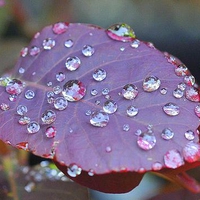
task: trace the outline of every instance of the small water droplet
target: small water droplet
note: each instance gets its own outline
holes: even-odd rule
[[[85,96],[86,92],[86,88],[82,82],[77,80],[72,80],[68,81],[68,82],[64,84],[62,94],[66,100],[67,99],[69,101],[78,101],[80,100]]]
[[[122,128],[124,132],[125,130],[126,132],[130,130],[130,125],[128,124],[124,124]]]
[[[93,55],[95,51],[93,47],[89,45],[85,45],[82,50],[82,54],[87,57],[89,57]]]
[[[92,113],[90,117],[90,124],[93,124],[91,125],[99,127],[103,127],[107,126],[107,125],[109,121],[109,115],[106,113],[102,111],[96,111],[92,112]]]
[[[10,106],[9,105],[5,103],[1,103],[0,108],[2,111],[6,111],[10,109]]]
[[[93,75],[93,79],[97,81],[103,81],[106,77],[107,75],[105,70],[103,69],[98,69],[94,71]]]
[[[142,134],[142,130],[138,129],[135,133],[135,135],[139,136],[140,135]]]
[[[137,139],[137,143],[140,148],[144,150],[149,150],[153,148],[155,146],[156,142],[156,138],[151,130],[150,132],[148,131],[146,132],[144,132],[139,135]]]
[[[26,113],[27,113],[28,110],[26,106],[22,105],[19,105],[17,108],[17,114],[22,116]]]
[[[54,105],[55,109],[59,110],[63,110],[67,108],[68,104],[68,101],[63,97],[57,97],[54,101]]]
[[[56,74],[56,79],[59,83],[60,82],[64,81],[66,77],[64,73],[62,72],[58,72],[60,73]]]
[[[65,66],[69,71],[73,71],[77,70],[80,66],[81,64],[81,60],[76,56],[72,57],[69,57],[66,59]]]
[[[186,87],[186,84],[184,83],[179,83],[177,87],[178,88],[183,91],[185,91]]]
[[[174,137],[174,133],[170,128],[167,128],[163,129],[163,130],[161,134],[161,137],[166,140],[169,140],[173,138]]]
[[[158,77],[154,76],[148,76],[150,77],[146,77],[143,82],[143,87],[144,91],[151,92],[156,91],[160,86],[161,82]]]
[[[109,113],[107,114],[112,114],[116,112],[118,107],[116,102],[112,100],[108,100],[104,103],[103,108],[104,112]]]
[[[67,171],[68,175],[72,177],[76,177],[81,174],[82,170],[82,169],[75,164],[72,164],[68,167]]]
[[[169,52],[164,52],[164,54],[168,62],[175,65],[177,64],[177,59],[173,56],[168,53]]]
[[[53,83],[50,81],[46,83],[48,84],[47,85],[48,87],[52,87]]]
[[[25,73],[25,69],[21,67],[20,67],[18,71],[20,74],[24,74]]]
[[[106,152],[109,153],[112,151],[112,148],[109,146],[106,147]]]
[[[50,38],[46,38],[48,39],[43,40],[43,44],[42,44],[44,49],[46,50],[50,50],[54,47],[56,43],[54,42],[56,41]]]
[[[35,46],[31,47],[31,49],[29,50],[29,54],[32,56],[37,56],[40,52],[40,48]]]
[[[163,106],[163,110],[167,115],[172,116],[176,116],[180,113],[180,109],[179,106],[175,105],[177,104],[172,103],[168,103]]]
[[[102,91],[103,96],[104,95],[108,95],[110,91],[108,88],[103,88]]]
[[[126,49],[124,47],[120,47],[120,51],[124,52],[123,51]]]
[[[90,93],[91,93],[92,96],[95,96],[99,93],[98,92],[96,89],[92,89]]]
[[[132,84],[127,84],[123,87],[122,92],[122,94],[124,98],[130,100],[135,99],[138,94],[138,90],[136,86]]]
[[[153,162],[152,168],[154,171],[158,171],[162,169],[162,164],[159,162],[155,162],[154,164]]]
[[[40,126],[37,122],[33,121],[29,123],[28,123],[27,127],[28,133],[33,134],[31,133],[36,133],[40,130]]]
[[[54,97],[55,96],[53,92],[52,91],[48,91],[47,94],[47,98]]]
[[[9,99],[11,102],[15,102],[17,99],[17,95],[9,95]]]
[[[189,76],[185,76],[184,79],[184,83],[185,83],[189,86],[193,86],[195,83],[195,77],[192,75],[187,75]]]
[[[16,79],[14,79],[9,82],[8,83],[6,86],[6,92],[12,95],[18,95],[22,92],[23,88],[23,84],[20,80]]]
[[[186,99],[187,99],[194,102],[199,102],[200,100],[200,95],[198,89],[193,87],[191,87],[187,89],[185,95]]]
[[[54,138],[56,135],[56,128],[52,126],[51,126],[47,128],[45,132],[46,137],[49,138]]]
[[[191,130],[187,130],[189,131],[186,131],[184,135],[186,136],[184,137],[188,140],[193,140],[195,137],[195,133]]]
[[[101,102],[99,100],[95,100],[95,103],[96,105],[100,105]]]
[[[183,165],[184,163],[183,159],[179,152],[180,151],[174,150],[169,150],[164,156],[164,162],[166,167],[174,169],[179,167]]]
[[[31,120],[30,119],[30,118],[26,116],[22,116],[22,118],[21,116],[18,122],[20,125],[24,125],[29,124]]]
[[[115,24],[108,28],[107,31],[106,31],[109,37],[115,40],[120,41],[126,42],[133,41],[134,37],[135,39],[135,34],[134,32],[129,25],[122,23],[118,24]]]
[[[42,115],[41,119],[44,124],[49,124],[53,123],[56,119],[56,113],[54,111],[50,110],[46,110]]]
[[[132,106],[132,105],[128,107],[126,111],[128,116],[131,117],[133,117],[137,115],[139,111],[139,109],[134,106]]]
[[[200,119],[200,105],[197,105],[195,108],[195,113]]]
[[[27,47],[23,47],[20,52],[20,56],[23,57],[25,57],[28,53],[28,48]]]
[[[35,92],[31,90],[27,90],[25,93],[25,98],[29,100],[33,99],[35,96]]]
[[[90,169],[88,172],[89,177],[90,176],[94,176],[94,170]]]
[[[54,86],[53,88],[53,92],[56,94],[60,94],[62,91],[62,90],[61,86]]]
[[[66,46],[64,47],[71,48],[72,47],[74,43],[73,40],[69,39],[67,40],[66,40],[64,44]]]
[[[173,92],[173,96],[178,99],[183,97],[184,93],[184,91],[178,88],[176,88]]]
[[[140,41],[137,39],[136,39],[131,43],[131,47],[134,48],[138,48],[140,45]]]
[[[16,143],[16,147],[19,149],[22,149],[27,151],[28,149],[28,142],[21,142],[17,144]]]
[[[92,113],[92,111],[91,110],[87,110],[85,113],[86,116],[90,116]]]
[[[175,69],[175,74],[178,76],[185,76],[189,73],[188,68],[183,64],[178,65]]]
[[[52,28],[52,29],[55,34],[62,34],[66,32],[68,28],[69,24],[67,23],[61,22],[57,22],[59,23],[55,23]]]
[[[108,93],[106,96],[105,94],[105,99],[109,100],[110,98],[111,100],[111,97]]]
[[[168,91],[167,88],[161,88],[160,91],[161,94],[163,95],[167,94]]]
[[[187,143],[185,147],[183,149],[183,156],[185,160],[186,161],[190,163],[197,161],[199,161],[200,157],[200,145],[198,143],[190,142],[188,143]]]

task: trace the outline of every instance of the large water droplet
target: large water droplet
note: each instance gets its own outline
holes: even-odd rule
[[[106,30],[108,31],[106,31],[109,37],[115,40],[120,41],[126,42],[131,41],[135,38],[135,34],[134,32],[129,25],[122,23],[121,24],[117,24],[113,25]]]
[[[175,68],[175,74],[178,76],[184,76],[188,74],[189,73],[188,68],[183,64],[181,64]]]
[[[186,161],[190,163],[197,161],[199,161],[200,157],[200,145],[196,143],[192,142],[188,142],[190,143],[187,143],[185,147],[183,149],[183,156],[185,160]]]
[[[58,72],[60,73],[56,74],[56,79],[59,83],[60,82],[64,81],[66,77],[64,73],[62,72]]]
[[[29,50],[29,54],[32,56],[37,56],[40,52],[40,48],[35,46],[31,47],[31,49]]]
[[[95,111],[91,114],[90,119],[90,123],[94,126],[100,127],[104,127],[108,124],[109,120],[109,115],[106,113],[102,111]]]
[[[172,116],[176,116],[180,113],[180,109],[179,106],[175,105],[177,104],[172,103],[168,103],[163,106],[163,110],[167,115]]]
[[[184,93],[184,91],[178,88],[177,88],[173,91],[173,95],[175,98],[179,98],[178,99],[183,97]]]
[[[124,98],[130,100],[135,99],[138,94],[138,90],[136,86],[132,84],[127,84],[123,87],[122,92],[122,94]]]
[[[44,124],[49,124],[53,123],[56,119],[56,113],[54,111],[50,110],[46,110],[42,115],[41,119]]]
[[[106,71],[103,69],[98,69],[94,71],[93,75],[93,79],[97,81],[103,81],[106,77]]]
[[[25,57],[28,53],[28,48],[27,47],[23,47],[20,52],[20,56],[23,57]]]
[[[82,82],[77,80],[72,80],[68,81],[63,87],[63,89],[62,93],[65,99],[67,99],[69,101],[78,101],[80,100],[85,96],[86,92],[86,88]]]
[[[104,112],[109,113],[107,114],[112,114],[116,112],[118,107],[116,102],[112,100],[108,100],[104,103],[103,108]]]
[[[37,122],[33,121],[31,122],[27,125],[27,126],[28,133],[32,133],[30,134],[35,133],[36,133],[40,130],[40,126]]]
[[[189,131],[186,131],[184,135],[186,136],[184,137],[188,140],[193,140],[195,137],[195,133],[191,130],[187,130]]]
[[[72,164],[68,167],[67,171],[68,175],[72,177],[76,177],[81,174],[82,170],[82,169],[75,164]]]
[[[189,86],[193,86],[195,83],[195,77],[193,75],[189,75],[184,77],[184,82]]]
[[[51,126],[47,128],[45,132],[46,137],[48,138],[52,138],[56,136],[56,128],[52,126]]]
[[[64,47],[71,48],[72,47],[74,43],[73,40],[69,39],[67,40],[66,40],[64,44],[66,46]]]
[[[56,34],[62,34],[66,32],[69,25],[68,23],[61,22],[57,22],[59,23],[54,24],[52,28],[53,32]]]
[[[74,71],[78,69],[79,68],[81,64],[81,60],[76,56],[72,57],[68,57],[66,60],[65,64],[66,68],[70,71]]]
[[[17,108],[17,114],[22,116],[26,113],[27,113],[28,110],[26,106],[22,105],[19,105]]]
[[[136,39],[131,43],[131,47],[134,48],[138,48],[140,45],[140,41],[137,39]]]
[[[169,150],[164,156],[164,162],[166,167],[174,169],[179,167],[183,165],[184,163],[183,159],[179,152],[180,151],[174,150]]]
[[[153,162],[152,169],[152,170],[157,171],[161,170],[162,168],[162,164],[159,162],[155,162],[154,164]]]
[[[25,93],[25,98],[29,100],[34,98],[35,96],[35,92],[31,90],[27,90]]]
[[[1,103],[0,108],[2,111],[6,111],[10,109],[10,106],[9,105],[5,103]]]
[[[197,105],[195,108],[195,113],[200,119],[200,105]]]
[[[54,101],[54,105],[55,109],[59,110],[63,110],[67,108],[68,104],[68,101],[63,97],[57,97]]]
[[[22,92],[23,88],[23,84],[20,80],[16,79],[14,79],[9,82],[8,83],[6,87],[6,92],[12,95],[18,95]]]
[[[43,44],[42,44],[44,49],[46,50],[50,50],[54,47],[56,43],[54,42],[56,41],[50,38],[46,38],[48,39],[43,40]]]
[[[166,128],[162,131],[161,136],[162,138],[166,140],[169,140],[173,138],[174,137],[174,133],[170,128]]]
[[[139,110],[138,111],[138,107],[137,109],[136,107],[131,105],[131,106],[128,107],[126,111],[128,116],[131,117],[133,117],[137,115]]]
[[[159,77],[153,76],[148,76],[150,77],[146,77],[143,82],[143,87],[144,91],[151,92],[155,91],[160,87],[161,81],[157,78]]]
[[[192,87],[188,89],[187,88],[185,95],[186,99],[187,99],[194,102],[199,102],[200,100],[200,96],[199,92],[197,88]]]
[[[156,142],[156,138],[153,133],[154,132],[148,131],[143,133],[142,133],[138,136],[137,141],[138,146],[142,149],[145,150],[149,150],[153,148],[155,146]]]
[[[87,57],[89,57],[93,55],[95,51],[93,47],[89,45],[85,45],[82,50],[83,55]]]

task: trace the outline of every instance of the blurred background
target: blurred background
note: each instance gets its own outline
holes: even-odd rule
[[[36,0],[32,1],[22,0],[0,0],[0,4],[4,1],[4,5],[0,9],[0,52],[1,68],[3,69],[8,68],[13,66],[19,54],[18,53],[23,45],[27,45],[33,35],[45,26],[61,21],[88,23],[96,24],[105,28],[106,28],[115,23],[122,22],[129,24],[134,30],[139,39],[152,42],[159,50],[166,51],[179,58],[182,62],[186,64],[199,83],[200,81],[200,75],[199,71],[200,67],[200,0],[164,0],[166,1],[154,0],[149,1],[143,0],[113,0],[111,1],[105,0]]]

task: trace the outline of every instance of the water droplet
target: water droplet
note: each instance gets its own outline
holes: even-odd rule
[[[200,145],[198,143],[190,142],[188,143],[187,143],[185,147],[183,149],[183,156],[185,160],[186,161],[190,163],[197,161],[199,161],[200,157]]]
[[[184,91],[178,88],[177,88],[173,91],[173,95],[175,98],[179,98],[178,99],[183,97],[184,93]]]
[[[66,60],[65,64],[66,68],[70,71],[74,71],[78,69],[79,68],[81,64],[81,60],[76,56],[72,57],[68,57]]]
[[[155,47],[153,43],[151,42],[146,42],[146,45],[150,48],[155,49]]]
[[[0,86],[4,86],[3,87],[7,86],[10,81],[12,81],[12,79],[11,78],[6,76],[7,77],[0,77]]]
[[[124,52],[123,51],[126,49],[124,47],[120,47],[120,51]]]
[[[100,105],[101,102],[99,100],[95,100],[95,103],[96,105]]]
[[[133,41],[134,37],[135,39],[135,34],[134,32],[129,25],[122,23],[120,24],[115,24],[108,28],[106,32],[107,32],[108,36],[113,39],[119,41],[127,42],[129,41]]]
[[[83,55],[87,57],[89,57],[93,55],[95,51],[93,47],[89,45],[85,45],[82,50]]]
[[[30,119],[30,118],[26,116],[22,116],[22,118],[21,116],[18,122],[20,125],[24,125],[29,124],[31,120]]]
[[[68,168],[67,171],[68,175],[72,177],[76,177],[81,174],[82,169],[75,164],[71,164]]]
[[[164,52],[164,54],[168,62],[175,65],[177,64],[177,61],[175,57],[166,52]]]
[[[56,119],[56,113],[54,111],[50,110],[46,110],[42,115],[41,119],[44,124],[49,124],[53,123]]]
[[[166,128],[162,131],[161,136],[162,138],[166,140],[169,140],[173,138],[174,137],[174,133],[170,128]]]
[[[172,103],[168,103],[163,106],[163,110],[167,115],[172,116],[177,116],[179,114],[180,110],[179,106],[175,105],[177,104]]]
[[[195,113],[200,119],[200,105],[197,105],[195,108]]]
[[[37,122],[33,121],[29,123],[28,123],[27,127],[28,133],[32,133],[30,134],[35,133],[36,133],[40,130],[40,126]]]
[[[56,136],[56,128],[52,126],[51,126],[47,128],[45,132],[46,137],[48,138],[52,138]]]
[[[27,90],[25,93],[25,98],[29,100],[33,99],[35,96],[35,92],[31,90]]]
[[[136,107],[131,105],[131,106],[128,107],[126,111],[128,116],[131,117],[133,117],[137,115],[139,111],[137,107],[136,109]]]
[[[186,87],[186,84],[184,83],[179,83],[177,87],[179,89],[183,91],[185,91]]]
[[[25,69],[21,67],[20,67],[18,71],[20,74],[24,74],[25,73]]]
[[[195,133],[191,130],[187,130],[189,131],[186,131],[184,135],[186,136],[184,137],[188,140],[193,140],[195,137]]]
[[[22,116],[26,113],[27,113],[28,110],[26,106],[22,105],[19,105],[17,108],[17,114]]]
[[[90,93],[91,93],[92,96],[95,96],[99,93],[98,92],[96,89],[92,89]]]
[[[137,139],[137,143],[140,148],[144,150],[149,150],[153,148],[155,146],[156,142],[156,138],[151,130],[150,132],[148,131],[146,132],[144,132],[139,135]]]
[[[62,34],[66,32],[69,25],[68,23],[60,22],[56,23],[55,23],[52,28],[53,32],[56,34]]]
[[[31,49],[29,50],[29,54],[32,56],[37,56],[40,52],[40,48],[35,46],[31,47]]]
[[[160,93],[164,95],[167,94],[168,90],[167,92],[167,88],[161,88],[160,91]]]
[[[174,169],[179,167],[183,165],[184,163],[183,159],[179,152],[176,150],[169,150],[164,156],[164,162],[166,167]]]
[[[89,177],[90,176],[94,176],[94,170],[90,169],[88,172]]]
[[[109,115],[106,113],[102,111],[96,111],[92,112],[92,113],[90,117],[90,124],[92,124],[94,126],[100,127],[104,127],[108,124],[109,120]]]
[[[130,130],[130,128],[129,124],[124,124],[122,128],[124,132],[125,130],[126,132]]]
[[[195,83],[195,77],[193,75],[189,75],[184,77],[184,82],[189,86],[193,86]]]
[[[194,102],[199,102],[200,100],[200,96],[199,92],[197,88],[192,87],[188,89],[187,88],[185,95],[186,99],[187,99]]]
[[[62,91],[62,90],[61,86],[54,86],[53,88],[53,92],[56,94],[60,94]]]
[[[116,102],[112,100],[108,100],[104,103],[103,108],[104,112],[109,113],[107,114],[112,114],[116,112],[118,107]]]
[[[185,76],[189,73],[188,68],[183,64],[178,65],[175,69],[175,74],[178,76]]]
[[[47,98],[54,97],[55,96],[53,92],[52,91],[48,91],[47,94]]]
[[[103,88],[102,91],[103,96],[104,95],[108,95],[110,91],[108,88]]]
[[[27,47],[23,47],[20,52],[20,56],[23,57],[25,57],[28,53],[28,48]]]
[[[132,84],[127,84],[123,87],[122,92],[122,94],[124,98],[130,100],[135,99],[138,94],[138,90],[136,86]]]
[[[50,81],[46,83],[48,84],[47,85],[48,87],[52,87],[53,83]]]
[[[6,92],[12,95],[18,95],[22,92],[23,88],[23,84],[20,80],[14,79],[9,82],[8,83],[6,87]]]
[[[142,130],[138,129],[135,133],[135,135],[139,136],[140,135],[142,134]]]
[[[5,103],[1,103],[0,108],[2,111],[6,111],[10,109],[10,106],[9,105]]]
[[[68,81],[63,87],[63,89],[62,93],[65,99],[67,99],[69,101],[78,101],[80,100],[85,96],[86,92],[86,88],[82,82],[77,80],[72,80]]]
[[[150,77],[146,77],[143,82],[143,87],[144,91],[151,92],[155,91],[160,87],[161,81],[157,78],[159,77],[153,76],[148,76]]]
[[[28,149],[28,142],[21,142],[17,144],[16,143],[16,147],[19,149],[22,149],[27,151]]]
[[[73,46],[74,42],[70,39],[69,39],[67,40],[66,40],[64,44],[66,46],[64,47],[71,48]]]
[[[60,73],[56,74],[56,79],[59,83],[60,82],[64,81],[66,77],[64,73],[62,72],[58,72]]]
[[[109,146],[106,147],[106,152],[109,153],[112,151],[112,148]]]
[[[159,162],[155,162],[154,164],[153,162],[152,168],[154,171],[158,171],[162,169],[162,164]]]
[[[107,75],[105,70],[103,69],[98,69],[94,71],[93,75],[93,79],[97,81],[103,81],[106,77]]]
[[[59,110],[63,110],[67,108],[68,104],[68,101],[63,97],[57,97],[54,101],[54,105],[55,109]]]
[[[11,102],[15,102],[17,99],[17,95],[9,95],[9,99]]]
[[[86,116],[90,116],[92,113],[92,111],[91,110],[87,110],[85,113]]]
[[[55,40],[51,39],[52,38],[48,38],[44,40],[43,39],[43,44],[42,44],[44,49],[47,50],[51,50],[55,45]]]
[[[140,41],[137,39],[136,39],[131,43],[131,47],[134,48],[138,48],[140,45]]]

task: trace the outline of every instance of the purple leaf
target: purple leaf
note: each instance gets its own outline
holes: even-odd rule
[[[199,123],[200,110],[199,101],[199,92],[194,78],[190,73],[185,65],[169,54],[160,52],[152,44],[136,39],[134,33],[131,28],[124,24],[115,25],[106,30],[93,25],[58,23],[55,25],[47,27],[35,35],[29,46],[22,49],[21,56],[11,74],[2,78],[0,90],[1,99],[0,122],[0,138],[11,145],[28,150],[39,156],[57,159],[58,165],[68,166],[65,173],[75,179],[83,172],[86,173],[99,175],[114,172],[137,172],[142,173],[152,170],[157,171],[163,168],[175,169],[187,162],[194,162],[198,160],[200,155],[199,140],[197,130]],[[104,191],[104,187],[96,189]],[[143,178],[140,174],[138,179]]]

